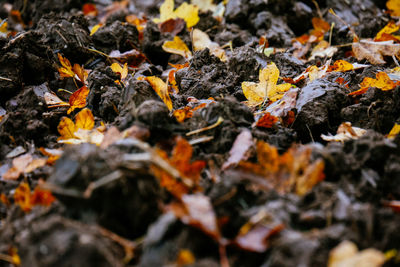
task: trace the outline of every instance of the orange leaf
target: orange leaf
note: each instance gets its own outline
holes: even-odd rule
[[[279,120],[278,118],[272,115],[268,112],[267,111],[256,123],[256,125],[257,127],[270,128]]]
[[[337,60],[333,65],[331,69],[333,70],[331,71],[343,72],[353,70],[353,65],[350,63],[344,60]]]
[[[90,109],[86,108],[84,109],[76,115],[75,120],[75,129],[91,130],[94,126],[94,117]]]
[[[66,58],[62,56],[62,55],[58,53],[58,58],[62,66],[63,67],[58,68],[58,70],[60,74],[61,77],[74,77],[75,75],[74,70],[73,72],[72,67],[70,61]]]
[[[330,24],[324,20],[320,18],[316,17],[313,17],[312,20],[312,24],[314,28],[315,31],[319,31],[324,33],[330,30]]]
[[[400,85],[399,81],[395,82],[391,80],[389,76],[384,72],[378,72],[376,75],[376,79],[368,77],[365,77],[361,84],[360,83],[361,88],[360,89],[349,94],[350,95],[359,95],[364,93],[371,87],[375,87],[382,90],[383,91],[393,90],[396,86]]]
[[[159,78],[155,76],[150,76],[148,77],[139,77],[138,80],[145,80],[150,84],[157,94],[165,104],[167,107],[170,112],[173,108],[173,105],[170,97],[168,91],[168,87],[166,83],[164,82]]]
[[[398,17],[400,16],[400,4],[398,0],[388,0],[386,4],[387,9],[390,10],[390,14],[393,16]]]
[[[384,28],[380,30],[374,39],[374,41],[387,41],[393,38],[392,40],[400,41],[400,40],[393,36],[392,33],[393,33],[399,30],[399,26],[396,25],[394,21],[390,21]]]
[[[36,187],[34,190],[33,194],[31,194],[31,205],[35,205],[50,206],[55,200],[55,198],[50,191],[41,189],[42,188]]]
[[[34,191],[35,192],[31,193],[30,188],[28,184],[22,181],[16,189],[14,195],[14,202],[20,206],[23,211],[27,212],[31,211],[32,207],[36,205],[50,206],[55,200],[54,196],[52,195],[50,191],[45,190],[41,189],[37,186]]]
[[[60,135],[61,135],[58,139],[58,140],[67,139],[71,139],[75,138],[74,133],[76,130],[74,122],[69,118],[67,117],[62,117],[61,121],[60,122],[57,127],[57,129]]]
[[[69,101],[70,107],[67,112],[67,114],[70,114],[74,109],[78,108],[82,108],[86,106],[86,99],[89,93],[89,89],[85,86],[82,86],[82,87],[73,93],[70,97]]]
[[[88,75],[86,71],[78,64],[74,64],[73,69],[74,72],[77,76],[79,78],[80,82],[85,83],[86,79]]]
[[[32,172],[36,169],[45,165],[47,160],[44,158],[40,158],[34,159],[31,154],[24,154],[12,160],[13,165],[3,176],[4,179],[9,180],[17,180],[21,174],[26,173]]]
[[[98,11],[96,6],[95,4],[87,3],[82,6],[82,10],[85,16],[89,15],[90,16],[94,16],[94,17],[98,15]]]

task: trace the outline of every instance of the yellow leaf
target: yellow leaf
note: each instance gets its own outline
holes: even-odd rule
[[[391,15],[397,17],[399,17],[400,15],[400,1],[398,0],[388,0],[386,4],[387,9],[390,10]]]
[[[70,118],[66,117],[62,117],[62,118],[57,128],[58,131],[61,136],[60,136],[59,140],[64,139],[68,139],[75,138],[74,134],[75,130],[75,125],[73,121]]]
[[[75,120],[75,129],[78,130],[78,129],[89,130],[93,129],[94,125],[94,117],[90,109],[86,108],[85,108],[76,115]]]
[[[7,33],[7,29],[8,25],[7,21],[1,20],[0,18],[0,32],[3,33]]]
[[[188,4],[185,2],[174,11],[174,0],[165,0],[163,4],[161,5],[160,10],[160,18],[156,18],[152,20],[156,23],[161,23],[170,19],[180,18],[184,20],[185,20],[187,27],[190,28],[194,26],[198,23],[199,19],[198,14],[198,7],[194,6],[195,5]]]
[[[180,266],[191,265],[195,263],[195,257],[191,251],[187,249],[181,249],[179,252],[176,262],[177,265]]]
[[[266,90],[265,83],[257,83],[259,84],[252,82],[242,82],[242,88],[244,96],[248,99],[250,105],[257,105],[263,102],[265,97],[266,97]]]
[[[387,136],[387,138],[392,139],[394,139],[400,132],[400,124],[395,123],[395,124]]]
[[[128,70],[127,63],[125,63],[123,67],[118,63],[114,63],[109,67],[116,73],[120,74],[121,80],[125,80],[128,74]]]
[[[198,7],[192,5],[185,2],[181,4],[174,12],[176,15],[176,16],[185,20],[187,27],[190,28],[196,25],[200,19],[198,15]]]
[[[337,60],[333,65],[332,70],[338,72],[344,72],[349,71],[354,69],[353,64],[350,63],[344,60]]]
[[[225,61],[227,60],[224,49],[223,49],[216,43],[211,41],[208,35],[204,32],[198,29],[194,29],[193,32],[193,47],[194,51],[204,50],[202,49],[208,48],[213,55],[221,59],[221,61]]]
[[[95,27],[94,25],[90,31],[90,36],[94,35],[98,30],[101,26],[102,28],[102,24],[96,24]]]
[[[192,54],[187,46],[182,40],[179,36],[175,36],[173,40],[174,41],[165,41],[162,47],[164,51],[171,53],[180,55],[186,58],[191,58],[192,56]]]
[[[172,102],[168,92],[168,86],[164,81],[157,77],[153,76],[148,76],[150,77],[139,77],[139,80],[145,80],[150,84],[157,94],[165,104],[167,107],[170,112],[173,108]]]
[[[390,35],[395,32],[399,30],[399,26],[396,25],[394,21],[390,21],[384,28],[379,31],[374,40],[375,41],[387,41],[383,39],[383,35],[386,34]],[[400,1],[399,2],[400,4]]]

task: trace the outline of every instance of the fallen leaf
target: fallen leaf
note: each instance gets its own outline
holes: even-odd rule
[[[178,266],[183,266],[190,265],[194,264],[196,260],[195,257],[191,251],[187,249],[181,249],[178,254],[176,262],[177,267]]]
[[[374,39],[374,41],[387,41],[391,40],[399,42],[398,36],[395,36],[391,34],[399,30],[399,28],[394,21],[389,21],[389,22],[384,28],[380,30]]]
[[[197,51],[202,50],[208,48],[213,55],[217,57],[222,61],[224,62],[227,60],[225,52],[225,50],[221,48],[218,44],[210,40],[209,36],[204,32],[198,29],[194,29],[192,34],[193,38],[193,47],[194,51]]]
[[[274,125],[279,121],[279,118],[272,115],[268,112],[266,112],[263,116],[256,121],[256,127],[266,128],[270,128]]]
[[[374,87],[380,89],[384,91],[392,90],[399,85],[400,85],[400,81],[395,82],[391,80],[389,76],[384,72],[378,72],[376,75],[376,79],[368,77],[365,77],[360,85],[360,89],[356,91],[350,93],[349,95],[360,95],[365,93],[370,87]]]
[[[165,33],[170,33],[174,36],[175,36],[183,30],[185,29],[185,26],[186,24],[184,20],[179,18],[175,18],[177,19],[170,19],[159,24],[159,26],[160,32]]]
[[[384,206],[389,207],[395,212],[400,213],[400,201],[398,200],[394,200],[390,201],[384,201]]]
[[[193,150],[192,146],[190,145],[188,141],[181,137],[178,137],[174,149],[173,149],[171,157],[168,157],[167,153],[161,150],[157,150],[157,152],[160,156],[166,160],[174,167],[178,170],[182,177],[185,177],[191,180],[194,185],[197,186],[200,178],[200,174],[202,170],[205,166],[205,162],[200,160],[192,162],[191,161]],[[190,188],[183,183],[174,178],[163,170],[155,166],[152,166],[152,170],[154,174],[160,181],[161,186],[165,188],[172,194],[179,199],[183,195],[189,192]]]
[[[308,146],[295,146],[291,148],[283,154],[279,155],[277,148],[269,145],[269,144],[262,141],[258,141],[257,146],[257,163],[242,161],[238,164],[238,168],[243,171],[251,173],[265,178],[270,185],[271,188],[275,189],[278,193],[283,194],[294,191],[297,195],[303,195],[313,188],[318,183],[324,179],[324,163],[322,159],[318,159],[311,163],[311,155],[312,149]]]
[[[151,76],[147,77],[139,77],[138,80],[145,80],[150,84],[157,94],[165,104],[170,112],[173,108],[173,106],[168,90],[168,85],[163,81],[159,78],[155,76]]]
[[[239,162],[243,160],[247,160],[250,155],[249,151],[254,144],[251,132],[247,129],[245,129],[237,136],[234,142],[230,151],[229,152],[229,157],[226,162],[222,165],[222,170],[225,170],[233,166],[236,166]]]
[[[191,0],[191,4],[197,6],[201,11],[206,12],[208,11],[215,12],[217,8],[217,5],[213,4],[213,0]]]
[[[75,124],[71,119],[67,117],[62,117],[57,129],[61,136],[58,138],[58,142],[61,143],[71,144],[92,143],[98,145],[103,141],[104,135],[99,129],[93,129],[94,125],[94,117],[90,109],[85,108],[78,113],[75,118]]]
[[[162,47],[163,50],[169,53],[180,55],[185,58],[188,59],[192,57],[192,54],[187,46],[182,40],[179,36],[175,36],[173,40],[174,41],[165,41]]]
[[[386,6],[387,8],[390,12],[391,16],[398,17],[400,17],[400,2],[397,0],[389,0],[386,2]]]
[[[334,141],[339,142],[343,142],[347,140],[353,139],[357,139],[364,135],[366,132],[366,130],[361,128],[355,127],[352,126],[350,122],[344,122],[338,127],[337,134],[333,136],[331,135],[326,135],[322,134],[321,137],[324,140],[329,142]]]
[[[249,105],[258,105],[265,101],[266,96],[269,100],[273,102],[283,97],[284,92],[288,91],[291,87],[291,84],[283,84],[277,85],[279,77],[279,70],[273,62],[267,66],[267,68],[260,70],[259,77],[259,83],[249,82],[242,82],[242,89],[245,96],[249,101]]]
[[[136,68],[140,66],[143,62],[147,60],[146,56],[143,53],[136,49],[133,49],[122,53],[118,50],[114,50],[110,52],[109,57],[113,59],[115,59],[124,64],[125,62],[130,67]]]
[[[3,175],[3,179],[8,180],[17,180],[20,176],[21,175],[25,173],[29,173],[40,167],[44,166],[46,164],[47,160],[48,159],[42,158],[35,158],[30,154],[25,154],[13,159],[12,163],[12,167]]]
[[[102,23],[99,23],[97,24],[90,29],[90,36],[94,35],[103,25]]]
[[[91,16],[96,17],[98,15],[98,11],[95,4],[89,3],[87,3],[82,6],[82,11],[85,16]]]
[[[51,193],[50,191],[41,189],[38,185],[35,189],[33,193],[31,193],[30,188],[28,184],[22,181],[16,189],[14,195],[14,202],[19,205],[24,212],[28,212],[31,211],[33,206],[40,205],[45,206],[49,206],[55,201],[55,197]]]
[[[118,63],[113,63],[110,67],[113,71],[114,72],[120,75],[120,80],[123,81],[127,78],[128,72],[128,67],[126,62],[123,66],[123,67]]]
[[[61,77],[73,77],[75,76],[75,72],[72,70],[72,66],[69,60],[61,55],[60,53],[56,54],[58,55],[59,62],[61,63],[62,67],[58,68],[58,71]]]
[[[338,48],[331,46],[330,45],[327,41],[323,40],[321,40],[313,49],[311,53],[311,55],[308,59],[308,61],[314,60],[314,59],[318,57],[325,58],[325,57],[330,58],[338,51]]]
[[[50,108],[54,107],[67,106],[69,107],[70,106],[69,103],[62,101],[55,93],[51,92],[45,92],[44,94],[44,98],[46,105]]]
[[[67,114],[69,114],[74,110],[77,108],[82,108],[86,106],[86,99],[89,93],[89,89],[85,85],[83,86],[72,94],[69,99],[69,103],[70,107],[67,112]]]
[[[400,124],[395,123],[395,124],[387,136],[387,138],[392,139],[394,139],[400,132]]]
[[[161,5],[160,10],[160,17],[158,18],[153,19],[154,22],[158,24],[166,21],[170,19],[180,18],[184,20],[186,23],[187,28],[190,28],[194,26],[198,23],[199,19],[198,14],[198,7],[192,5],[185,2],[180,5],[175,11],[174,8],[174,0],[165,0],[163,4]]]
[[[43,155],[48,157],[47,162],[48,165],[52,165],[60,158],[63,153],[63,150],[57,149],[52,149],[40,147],[39,149],[40,151]]]
[[[352,50],[357,60],[361,60],[366,59],[372,64],[376,65],[378,64],[382,64],[386,63],[383,58],[383,56],[393,56],[398,54],[400,50],[400,44],[393,44],[393,41],[376,42],[364,40],[359,41],[361,42],[354,42],[352,45]]]
[[[340,72],[344,72],[348,71],[353,70],[353,65],[350,63],[344,60],[338,60],[336,61],[335,61],[331,69],[333,71]]]
[[[352,242],[347,240],[341,242],[338,246],[331,250],[330,253],[327,267],[354,267],[363,266],[374,267],[378,267],[382,266],[386,259],[384,253],[372,248],[366,249],[359,251],[356,245]]]
[[[190,225],[199,229],[213,238],[218,241],[221,236],[219,230],[215,213],[209,197],[202,194],[197,193],[197,194],[188,195],[186,194],[181,197],[179,202],[175,202],[167,206],[167,210],[171,211],[185,224]]]

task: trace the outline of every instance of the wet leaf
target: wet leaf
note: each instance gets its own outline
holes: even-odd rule
[[[25,154],[13,159],[12,163],[12,167],[2,176],[6,180],[17,180],[20,176],[21,175],[25,173],[29,173],[40,167],[46,165],[47,159],[43,158],[35,158],[30,154]]]
[[[366,266],[373,267],[378,267],[382,266],[385,261],[385,254],[373,248],[365,249],[359,252],[357,246],[353,242],[349,241],[344,241],[330,251],[328,263],[328,267],[341,267],[343,266],[350,267]]]
[[[333,136],[331,135],[326,135],[322,134],[321,137],[323,140],[328,141],[344,142],[344,141],[352,139],[357,139],[364,135],[366,132],[366,130],[361,128],[355,127],[352,126],[350,122],[344,122],[338,127],[337,134]]]
[[[398,54],[400,50],[400,44],[393,44],[393,41],[377,42],[362,40],[360,42],[356,42],[352,44],[352,50],[357,60],[361,60],[366,59],[372,64],[382,64],[386,63],[383,58],[383,56],[393,56]]]
[[[45,206],[49,206],[55,201],[55,197],[51,193],[50,191],[41,189],[38,185],[35,189],[33,193],[31,192],[28,184],[22,181],[16,189],[14,195],[14,202],[19,205],[24,212],[30,212],[34,206],[39,205]]]
[[[273,62],[267,66],[267,68],[260,70],[259,79],[259,83],[249,82],[242,82],[242,89],[245,96],[249,101],[249,105],[258,105],[265,101],[266,97],[273,102],[283,97],[284,92],[288,91],[292,86],[289,84],[283,84],[277,85],[279,77],[279,70]]]
[[[141,80],[145,80],[150,84],[157,94],[165,104],[170,112],[173,108],[173,106],[168,90],[168,85],[163,81],[159,78],[155,76],[150,76],[148,77],[140,77],[137,79]]]
[[[162,47],[164,51],[175,54],[180,55],[188,59],[192,57],[192,54],[187,46],[182,40],[179,36],[175,36],[173,40],[174,41],[165,41]]]
[[[88,90],[87,86],[82,86],[81,88],[76,91],[70,96],[69,101],[70,108],[68,109],[67,114],[69,114],[74,110],[77,108],[82,108],[86,106],[86,99],[89,93],[89,88]]]
[[[192,5],[185,2],[180,5],[175,11],[174,8],[174,0],[165,0],[163,4],[161,5],[160,10],[160,17],[153,20],[156,23],[161,23],[166,21],[170,19],[180,18],[184,20],[185,21],[188,28],[190,28],[194,26],[198,23],[199,19],[198,14],[198,7]]]
[[[386,6],[388,10],[389,10],[391,15],[395,17],[400,17],[400,2],[397,0],[389,0],[386,2]]]
[[[194,29],[193,32],[193,47],[194,51],[197,51],[202,50],[208,48],[213,55],[217,57],[222,61],[224,62],[227,60],[224,49],[223,49],[216,43],[212,41],[206,33],[198,29]]]
[[[360,89],[349,94],[350,95],[360,95],[365,93],[370,87],[374,87],[382,90],[383,91],[393,90],[396,86],[400,85],[400,81],[395,82],[391,80],[389,76],[384,72],[378,72],[376,75],[376,79],[368,77],[365,77],[360,85]]]

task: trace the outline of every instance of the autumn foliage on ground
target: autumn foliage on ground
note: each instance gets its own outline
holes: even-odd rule
[[[175,0],[153,1],[63,1],[58,6],[48,0],[28,1],[3,1],[0,8],[0,266],[351,266],[397,266],[400,262],[399,232],[400,188],[400,0],[314,1]]]

